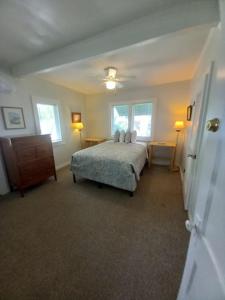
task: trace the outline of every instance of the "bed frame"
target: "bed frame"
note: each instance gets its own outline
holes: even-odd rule
[[[96,182],[98,186],[98,188],[101,188],[99,189],[103,188],[103,185],[105,184],[98,182]],[[77,183],[76,177],[74,173],[73,174],[73,180],[74,184]],[[130,191],[128,191],[130,197],[133,197],[134,196],[134,192]],[[146,164],[145,164],[142,169],[140,173],[140,176],[142,176],[144,171],[144,168]],[[146,162],[147,164],[147,159]]]

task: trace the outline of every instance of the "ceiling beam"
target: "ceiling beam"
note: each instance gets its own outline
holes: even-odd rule
[[[181,30],[200,25],[215,23],[219,22],[219,14],[217,2],[216,0],[197,0],[186,3],[181,3],[175,6],[144,17],[129,23],[101,33],[90,38],[81,41],[36,57],[28,61],[13,66],[11,70],[13,75],[18,76],[24,76],[53,69],[60,66],[68,64],[73,62],[80,61],[96,56],[107,53],[148,40]]]

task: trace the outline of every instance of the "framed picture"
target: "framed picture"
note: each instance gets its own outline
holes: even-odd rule
[[[23,112],[23,108],[19,107],[1,107],[2,114],[4,122],[5,128],[8,129],[21,129],[25,128],[25,122]]]
[[[189,105],[187,108],[187,121],[191,121],[192,117],[192,107],[193,109],[192,105]]]
[[[81,121],[81,113],[77,112],[72,112],[72,123],[80,123]]]

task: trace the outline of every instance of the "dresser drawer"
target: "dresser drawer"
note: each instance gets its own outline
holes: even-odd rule
[[[31,161],[36,159],[36,150],[35,146],[31,146],[29,147],[25,147],[15,148],[16,159],[17,159],[19,163],[25,162],[27,161]]]
[[[11,141],[14,148],[18,148],[22,147],[22,148],[31,146],[35,146],[40,144],[51,143],[51,140],[50,135],[41,135],[37,136],[33,136],[29,137],[28,136],[17,138],[17,137],[12,139]]]
[[[34,162],[30,162],[25,164],[21,164],[20,167],[20,172],[21,180],[23,185],[25,184],[27,185],[41,181],[53,175],[54,175],[54,165],[53,158],[51,157],[46,159],[37,160]]]
[[[46,144],[42,143],[44,144],[40,144],[36,146],[36,157],[37,159],[41,158],[45,158],[51,156],[52,156],[52,148],[51,144],[45,143]]]
[[[20,147],[20,149],[15,149],[16,157],[19,163],[22,163],[26,161],[32,161],[38,159],[49,157],[52,157],[52,148],[50,144],[40,144],[36,146],[24,147]]]

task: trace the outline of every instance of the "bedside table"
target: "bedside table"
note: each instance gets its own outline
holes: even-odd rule
[[[89,137],[84,139],[86,147],[88,147],[96,145],[101,143],[105,141],[107,139],[103,138],[93,138]]]
[[[166,147],[171,149],[170,153],[170,157],[171,158],[167,159],[170,171],[174,170],[175,157],[176,149],[176,144],[171,142],[161,142],[153,141],[148,144],[148,167],[149,165],[149,168],[152,163],[153,156],[154,152],[154,148],[157,147]]]

